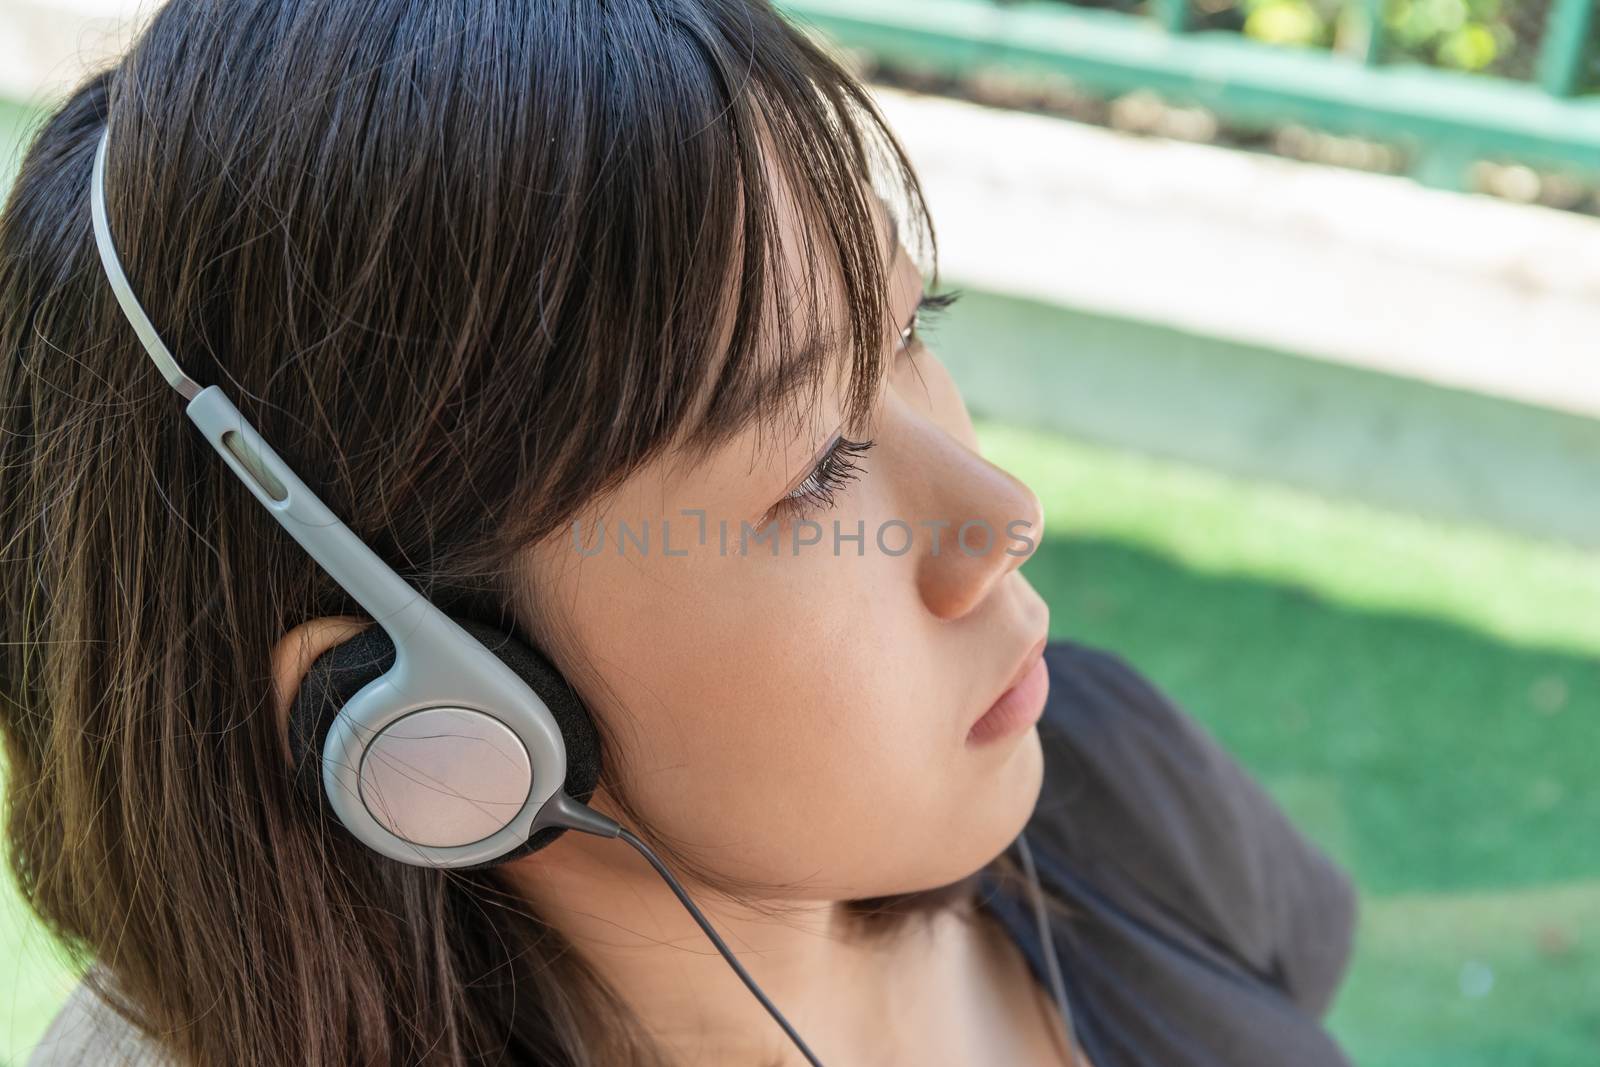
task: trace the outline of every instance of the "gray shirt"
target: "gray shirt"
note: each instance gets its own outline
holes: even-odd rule
[[[1025,830],[1042,882],[1074,908],[1073,921],[1052,920],[1077,1037],[1096,1067],[1346,1067],[1349,1063],[1320,1023],[1348,963],[1354,925],[1355,895],[1348,876],[1292,826],[1275,803],[1198,724],[1115,653],[1060,639],[1045,648],[1051,690],[1039,730],[1047,766],[1040,801]],[[60,1010],[28,1065],[168,1065],[161,1053],[81,983]],[[1029,902],[984,878],[983,901],[1019,944],[1046,990],[1047,974]]]
[[[1076,917],[1051,924],[1079,1043],[1097,1067],[1346,1067],[1350,1062],[1320,1023],[1350,960],[1357,897],[1349,876],[1293,826],[1270,796],[1185,712],[1114,652],[1058,640],[1045,650],[1051,688],[1039,730],[1047,768],[1039,802],[1025,829],[1042,884],[1069,903]],[[1050,987],[1031,906],[1024,894],[1005,893],[986,875],[983,902],[1012,934],[1046,991]]]

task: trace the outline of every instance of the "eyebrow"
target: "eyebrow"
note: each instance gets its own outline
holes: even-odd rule
[[[741,434],[761,413],[785,407],[803,389],[814,387],[836,342],[836,330],[830,330],[823,336],[811,336],[786,358],[781,358],[778,373],[754,372],[739,378],[711,397],[706,411],[684,443],[687,463],[696,465]]]

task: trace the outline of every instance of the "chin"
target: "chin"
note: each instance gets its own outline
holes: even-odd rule
[[[993,783],[995,842],[990,858],[1004,851],[1024,828],[1034,812],[1042,789],[1045,763],[1042,743],[1036,726],[1030,726],[1026,732],[1014,740],[1014,749],[1007,757]]]
[[[846,896],[861,900],[931,890],[957,882],[985,867],[1012,844],[1035,811],[1042,787],[1045,761],[1037,727],[1032,728],[1003,742],[1010,750],[979,772],[966,762],[960,779],[952,781],[946,795],[948,803],[941,812],[930,809],[906,814],[916,822],[903,824],[893,840],[880,841],[861,862],[875,870],[876,876],[854,885]]]
[[[1012,749],[1003,760],[968,785],[959,838],[952,836],[949,857],[956,866],[942,873],[945,881],[955,881],[981,869],[1010,846],[1034,813],[1042,789],[1044,768],[1043,747],[1036,728],[1031,726],[1026,732],[1006,742]]]

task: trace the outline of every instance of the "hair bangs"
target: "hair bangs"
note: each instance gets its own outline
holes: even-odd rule
[[[680,445],[686,462],[697,462],[753,425],[788,433],[814,411],[832,372],[845,384],[840,413],[848,426],[866,424],[890,364],[885,358],[888,284],[897,235],[915,240],[907,249],[937,275],[937,252],[932,223],[912,165],[865,89],[836,60],[807,48],[785,64],[754,57],[757,83],[725,101],[727,148],[735,167],[736,229],[721,246],[736,250],[725,265],[733,306],[729,341],[716,355],[694,412],[685,419]],[[888,217],[891,238],[887,245],[874,222],[875,198]]]

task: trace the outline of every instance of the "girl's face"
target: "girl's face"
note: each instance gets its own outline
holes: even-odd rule
[[[528,598],[563,620],[575,649],[554,637],[546,647],[615,739],[606,761],[625,778],[639,812],[673,843],[726,877],[795,885],[786,899],[851,900],[948,884],[978,868],[1007,846],[1032,812],[1041,783],[1042,755],[1036,729],[969,744],[968,730],[1006,688],[1047,629],[1048,607],[1017,569],[1044,534],[1039,501],[1029,488],[981,456],[962,398],[942,363],[917,337],[902,341],[923,291],[921,275],[880,209],[877,232],[890,257],[892,322],[884,323],[884,359],[892,362],[871,427],[840,427],[846,385],[834,375],[801,425],[763,434],[759,426],[692,469],[670,457],[640,471],[581,518],[581,544],[570,527],[530,558]],[[580,834],[567,834],[520,864],[637,864],[632,852]],[[821,507],[813,466],[837,435],[863,441],[866,431],[874,443],[864,452],[836,457],[857,467]],[[741,523],[774,537],[774,541],[740,540]],[[844,328],[842,296],[835,291],[831,321]],[[615,814],[602,790],[590,803]],[[590,660],[601,682],[576,668]],[[779,503],[793,495],[799,512]],[[966,522],[965,549],[955,540]]]

